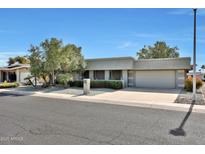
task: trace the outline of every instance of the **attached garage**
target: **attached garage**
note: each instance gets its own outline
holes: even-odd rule
[[[176,74],[174,70],[169,70],[171,71],[136,71],[136,77],[135,75],[136,80],[135,82],[135,86],[141,88],[176,88],[175,74]]]

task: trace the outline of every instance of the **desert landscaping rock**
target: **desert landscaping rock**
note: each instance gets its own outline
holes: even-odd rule
[[[186,104],[191,104],[192,102],[192,98],[193,94],[190,92],[185,91],[187,90],[182,89],[175,102],[175,103]],[[198,89],[196,96],[196,100],[195,104],[198,105],[205,105],[204,95],[202,91],[202,89],[200,89],[199,91]]]

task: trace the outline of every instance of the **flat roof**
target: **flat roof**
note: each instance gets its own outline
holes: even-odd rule
[[[97,58],[85,59],[86,61],[90,61],[105,60],[122,60],[131,59],[135,61],[153,61],[164,60],[168,60],[166,61],[170,60],[174,60],[185,59],[190,59],[191,61],[191,58],[189,57],[185,57],[171,58],[158,58],[144,59],[139,59],[129,56],[127,57],[111,57]]]
[[[137,60],[135,58],[130,56],[131,57],[109,57],[101,58],[97,58],[85,59],[86,61],[90,61],[103,60],[124,60],[128,59]]]

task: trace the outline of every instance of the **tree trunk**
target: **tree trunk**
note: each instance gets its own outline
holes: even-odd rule
[[[30,80],[32,79],[28,79],[29,83],[34,87],[35,87],[35,83],[34,85],[33,82]]]
[[[35,75],[35,87],[37,87],[37,79]]]
[[[54,78],[55,74],[54,76],[54,71],[53,69],[52,76],[52,83],[54,86],[55,83],[55,79]]]

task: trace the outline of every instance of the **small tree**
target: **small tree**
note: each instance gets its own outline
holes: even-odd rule
[[[79,73],[83,71],[85,67],[85,62],[81,52],[81,47],[77,47],[73,44],[63,46],[63,45],[62,41],[55,38],[51,38],[41,42],[40,46],[31,46],[30,51],[29,49],[30,54],[29,58],[31,62],[31,72],[34,77],[35,75],[35,79],[39,78],[43,79],[47,87],[47,79],[49,79],[49,83],[55,84],[55,79],[58,74],[66,73],[67,77],[61,75],[61,79],[65,81],[65,80],[69,79],[70,81],[73,77],[74,72],[75,73]]]
[[[47,72],[51,72],[51,74],[50,74],[52,78],[52,83],[54,86],[55,80],[55,71],[57,71],[60,67],[60,53],[62,46],[62,41],[55,38],[51,38],[50,40],[46,39],[46,40],[42,42],[40,46],[42,47],[43,52],[45,60],[45,68]]]
[[[77,47],[73,44],[69,44],[71,45],[67,45],[62,48],[61,55],[61,70],[64,72],[72,73],[75,72],[81,72],[83,71],[85,67],[85,63],[84,58],[81,53],[81,47]]]
[[[137,55],[138,59],[144,59],[161,58],[174,58],[179,57],[179,53],[178,50],[180,50],[176,47],[169,47],[165,42],[161,41],[157,41],[154,45],[155,46],[144,46],[144,48],[142,48],[138,53],[137,51]]]
[[[40,67],[41,72],[40,70],[40,76],[44,81],[44,87],[47,87],[49,85],[48,80],[49,73],[46,68],[46,62],[42,60]]]
[[[35,88],[37,85],[37,78],[40,77],[41,71],[41,60],[42,56],[41,58],[41,53],[39,49],[39,47],[31,45],[31,47],[28,51],[30,52],[29,61],[30,59],[30,67],[31,65],[30,69],[31,75],[33,75],[35,79]]]

